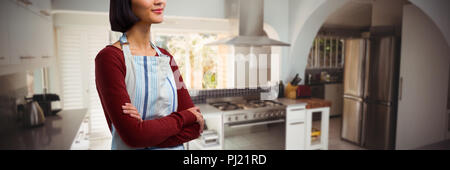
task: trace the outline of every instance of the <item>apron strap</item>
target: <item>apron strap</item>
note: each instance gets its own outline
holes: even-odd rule
[[[130,57],[132,57],[130,48],[129,47],[129,43],[126,36],[126,33],[123,33],[119,40],[121,44],[125,58],[127,58],[127,56]]]
[[[160,56],[164,56],[161,52],[157,46],[156,46],[151,42],[150,41],[151,46],[155,49],[159,57]]]
[[[127,39],[126,33],[123,33],[123,34],[120,38],[119,40],[123,49],[124,53],[124,55],[132,56],[131,53],[130,49],[129,48],[129,43]],[[158,55],[159,56],[164,56],[157,46],[156,46],[150,41],[151,46],[154,48]]]

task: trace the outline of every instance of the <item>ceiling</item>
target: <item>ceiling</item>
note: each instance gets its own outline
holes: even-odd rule
[[[331,27],[354,28],[359,28],[368,27],[371,25],[372,9],[372,0],[352,0],[346,4],[345,5],[334,12],[328,17],[323,26],[326,27]]]

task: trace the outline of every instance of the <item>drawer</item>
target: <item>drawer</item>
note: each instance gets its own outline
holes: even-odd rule
[[[286,120],[289,122],[293,121],[291,120],[300,121],[304,121],[306,118],[306,112],[305,108],[300,107],[298,108],[292,108],[288,107],[287,110]]]

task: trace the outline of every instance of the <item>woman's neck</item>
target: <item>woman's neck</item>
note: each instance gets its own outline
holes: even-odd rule
[[[129,29],[126,33],[127,34],[127,38],[131,45],[135,48],[139,49],[139,51],[144,50],[144,51],[151,50],[152,48],[149,43],[150,41],[150,36],[151,24],[142,22],[137,22],[137,23],[133,25],[133,27]]]

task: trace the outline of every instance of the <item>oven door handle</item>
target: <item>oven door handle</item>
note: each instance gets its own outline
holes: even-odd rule
[[[229,124],[225,124],[229,126],[227,127],[233,128],[242,127],[251,126],[258,125],[267,124],[278,123],[285,122],[285,119],[279,119],[275,120],[265,121],[260,122],[244,123]]]

